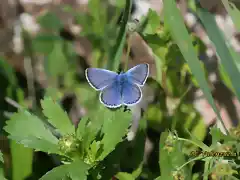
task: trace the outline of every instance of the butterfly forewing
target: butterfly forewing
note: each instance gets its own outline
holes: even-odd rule
[[[98,90],[102,90],[106,87],[109,86],[114,83],[115,80],[118,75],[117,73],[108,70],[96,68],[87,68],[85,72],[86,78],[88,82],[94,89]]]
[[[106,106],[110,108],[116,108],[121,106],[122,104],[121,96],[118,85],[117,83],[113,83],[113,84],[105,88],[100,94],[100,102],[104,104]]]
[[[127,71],[126,73],[129,78],[129,82],[130,81],[133,83],[138,85],[139,86],[143,86],[145,83],[148,77],[149,73],[149,65],[147,64],[140,64],[136,66]]]
[[[125,82],[122,88],[122,100],[124,105],[131,106],[136,104],[140,101],[142,97],[142,93],[140,87],[139,87],[135,84],[127,82],[126,84]]]

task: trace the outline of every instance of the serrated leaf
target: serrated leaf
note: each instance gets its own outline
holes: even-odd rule
[[[52,51],[47,58],[45,62],[46,70],[47,70],[47,74],[49,74],[49,76],[53,76],[54,77],[65,74],[65,73],[68,69],[68,66],[67,59],[64,53],[63,52],[63,42],[61,41],[55,41],[54,44]]]
[[[108,113],[108,115],[104,122],[102,130],[102,132],[104,135],[102,140],[101,143],[103,146],[103,151],[99,158],[99,160],[101,160],[105,158],[110,152],[114,150],[115,146],[120,142],[122,141],[123,135],[124,137],[127,133],[127,130],[131,122],[132,118],[131,114],[127,112],[123,112],[123,111],[121,108],[120,110],[113,112],[109,110],[105,113]]]
[[[40,180],[57,180],[62,179],[65,177],[69,177],[73,180],[87,180],[87,172],[89,168],[90,170],[90,166],[86,164],[82,161],[79,160],[79,161],[72,162],[71,164],[63,165],[60,166],[55,168],[47,173],[42,177],[41,176]]]
[[[1,151],[0,152],[0,162],[4,163],[3,155]]]
[[[83,138],[85,133],[85,129],[89,120],[89,118],[87,117],[83,117],[80,121],[78,125],[77,131],[76,134],[77,132],[77,136],[81,141]]]
[[[99,108],[95,113],[90,115],[90,120],[87,124],[86,128],[84,129],[83,138],[83,143],[85,148],[88,148],[89,146],[95,138],[100,131],[102,127],[104,122],[108,117],[108,115],[105,107],[104,106],[100,106]]]
[[[54,136],[52,134],[45,126],[43,122],[36,116],[31,114],[27,111],[23,110],[19,112],[14,114],[11,118],[11,119],[7,121],[7,125],[4,128],[5,131],[9,133],[9,138],[18,142],[26,146],[46,152],[53,153],[57,153],[57,147],[58,139]]]
[[[155,11],[151,9],[150,9],[148,13],[148,16],[147,25],[143,32],[143,34],[156,34],[158,29],[160,25],[160,18],[156,11]]]
[[[75,132],[75,128],[68,116],[66,112],[60,107],[60,105],[55,102],[50,98],[49,97],[45,97],[42,101],[41,99],[41,107],[42,105],[44,115],[47,117],[49,122],[60,131],[62,135],[74,133]]]
[[[55,14],[51,12],[48,12],[42,16],[39,17],[37,21],[38,21],[38,22],[41,26],[42,27],[47,29],[56,30],[60,30],[63,26],[63,25],[60,20],[56,15],[57,14]]]

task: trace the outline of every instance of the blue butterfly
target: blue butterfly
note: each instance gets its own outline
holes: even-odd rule
[[[142,96],[142,92],[140,88],[144,85],[148,77],[149,73],[149,64],[140,64],[130,69],[124,73],[122,72],[119,74],[115,72],[103,69],[97,68],[89,68],[85,70],[86,79],[91,86],[96,90],[101,92],[99,96],[100,102],[107,107],[112,108],[117,108],[123,105],[130,106],[134,105],[140,102]]]

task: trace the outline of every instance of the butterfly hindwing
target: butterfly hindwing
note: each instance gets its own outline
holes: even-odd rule
[[[102,92],[100,94],[100,102],[104,104],[106,106],[110,108],[116,108],[121,106],[122,105],[122,101],[120,92],[120,88],[119,88],[117,83],[113,83],[113,84],[109,86],[102,90]]]
[[[139,87],[135,84],[128,82],[124,83],[124,84],[122,88],[122,100],[124,105],[131,106],[136,104],[140,101],[142,97],[142,93],[140,87]]]
[[[118,75],[117,73],[108,70],[97,68],[87,68],[85,72],[86,78],[89,84],[96,90],[102,90],[106,87],[114,83],[115,80]]]
[[[136,66],[135,66],[127,71],[126,73],[129,78],[129,82],[130,81],[133,83],[138,85],[139,86],[143,86],[145,83],[148,77],[149,73],[149,65],[145,63],[146,64],[140,64]]]

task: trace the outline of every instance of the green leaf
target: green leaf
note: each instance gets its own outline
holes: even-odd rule
[[[135,179],[131,174],[124,172],[120,172],[116,175],[114,176],[120,180],[135,180]]]
[[[144,30],[143,33],[144,35],[151,34],[156,34],[158,29],[160,25],[160,18],[156,11],[152,10],[151,8],[148,13],[148,16],[147,25]]]
[[[231,47],[229,43],[227,42],[222,33],[217,26],[214,16],[208,12],[198,7],[197,11],[200,18],[205,28],[210,39],[213,43],[216,48],[216,51],[220,58],[222,66],[227,73],[230,79],[232,85],[236,94],[236,95],[239,101],[240,99],[240,85],[239,81],[240,73],[238,69],[234,60],[234,56],[231,55]],[[239,56],[235,58],[240,58]]]
[[[4,74],[2,75],[8,80],[11,85],[17,85],[17,81],[15,73],[13,69],[3,57],[0,57],[0,74]]]
[[[37,21],[38,21],[38,23],[42,26],[40,27],[48,29],[53,30],[60,30],[63,26],[63,25],[60,20],[56,15],[57,14],[55,14],[51,12],[48,12],[42,16],[39,17]]]
[[[0,162],[0,179],[3,180],[8,180],[4,177],[4,173],[3,164],[2,166]]]
[[[49,122],[55,127],[59,130],[62,135],[74,133],[75,132],[75,128],[68,116],[66,112],[64,112],[60,105],[53,101],[51,98],[45,97],[44,100],[41,100],[41,107],[42,105],[44,115],[47,117]]]
[[[14,180],[25,179],[32,174],[33,153],[33,150],[29,148],[24,147],[22,144],[18,144],[14,141],[11,141],[10,145],[11,149],[10,148],[11,152],[12,168],[12,179]]]
[[[77,132],[77,137],[81,140],[82,140],[84,136],[86,131],[85,132],[87,124],[89,120],[89,118],[87,117],[83,117],[80,121],[78,125],[77,131],[76,134]]]
[[[55,41],[54,44],[52,52],[51,52],[47,58],[45,63],[47,72],[49,75],[54,77],[65,74],[65,73],[68,69],[68,66],[67,59],[63,51],[63,41]]]
[[[128,128],[132,119],[131,114],[123,111],[121,108],[120,110],[113,112],[109,110],[106,113],[107,115],[104,121],[102,132],[104,135],[102,140],[101,143],[103,146],[103,151],[99,158],[99,160],[103,160],[110,152],[114,150],[116,145],[120,142],[122,141],[123,136],[125,136]]]
[[[227,73],[221,64],[220,64],[218,69],[219,69],[220,76],[225,85],[233,92],[234,92],[234,90],[230,79]]]
[[[200,140],[196,138],[193,134],[188,131],[187,131],[189,134],[191,138],[192,142],[194,142],[199,148],[200,146],[202,150],[206,151],[210,151],[212,149],[210,148],[206,145]]]
[[[169,179],[175,179],[178,173],[178,175],[179,179],[183,179],[190,180],[190,168],[186,166],[182,167],[178,172],[177,169],[178,168],[183,165],[186,161],[185,159],[185,155],[182,153],[183,143],[179,141],[175,140],[171,138],[171,132],[165,132],[161,134],[159,148],[160,148],[159,155],[159,164],[161,172],[161,178]]]
[[[208,101],[211,106],[216,114],[218,118],[221,122],[224,125],[223,121],[217,108],[213,98],[210,92],[210,90],[203,71],[200,67],[201,67],[201,64],[198,58],[194,48],[192,44],[191,37],[190,37],[186,28],[181,14],[178,9],[174,0],[164,0],[164,15],[165,21],[167,24],[174,40],[175,40],[181,51],[190,68],[192,73],[196,79],[200,87]]]
[[[98,110],[94,111],[96,112],[92,114],[91,113],[89,117],[90,121],[87,124],[85,129],[83,130],[85,131],[80,130],[81,128],[77,131],[79,131],[78,138],[82,133],[83,139],[83,143],[85,148],[89,148],[89,146],[95,138],[100,131],[103,125],[104,121],[108,118],[108,114],[106,112],[106,107],[105,107],[101,105]],[[83,121],[82,123],[84,123]]]
[[[56,36],[52,34],[40,33],[41,34],[37,34],[34,38],[33,36],[32,43],[35,53],[36,52],[47,54],[51,53],[54,47],[54,45],[56,41],[60,41],[62,39],[58,36]]]
[[[212,145],[210,146],[216,146],[218,141],[219,142],[221,141],[219,140],[224,140],[226,144],[226,141],[229,141],[233,139],[229,136],[226,136],[226,135],[222,133],[220,129],[216,127],[214,127],[210,129],[210,133],[212,137]]]
[[[240,31],[240,24],[239,20],[240,16],[240,12],[234,4],[229,2],[228,0],[222,0],[222,2],[229,15],[230,15],[233,21],[235,26],[236,26],[237,30]]]
[[[50,153],[56,153],[58,152],[58,148],[57,143],[58,143],[58,139],[54,136],[51,133],[44,125],[44,124],[38,117],[31,114],[27,111],[23,110],[19,112],[14,114],[11,118],[11,119],[7,121],[7,125],[4,128],[5,131],[9,133],[9,138],[17,142],[18,143],[22,144],[26,147],[33,148],[37,150],[39,150]]]
[[[164,148],[165,146],[165,142],[168,136],[168,132],[165,132],[161,133],[159,144],[159,165],[161,173],[161,178],[170,179],[174,179],[171,176],[172,165],[171,164],[171,159],[168,154],[168,150],[167,152]]]
[[[125,6],[125,11],[124,11],[122,23],[120,28],[119,33],[117,38],[116,43],[111,52],[110,55],[108,62],[108,69],[110,70],[117,71],[120,63],[123,49],[125,44],[127,28],[127,24],[130,16],[132,4],[132,0],[127,0]]]
[[[4,163],[3,155],[1,151],[0,152],[0,162]]]
[[[57,167],[50,171],[42,177],[41,176],[40,180],[57,180],[67,178],[67,177],[72,179],[73,180],[87,180],[87,172],[89,168],[90,170],[90,166],[86,164],[82,161],[78,160],[78,161],[73,162],[70,164],[62,165],[58,167]]]

